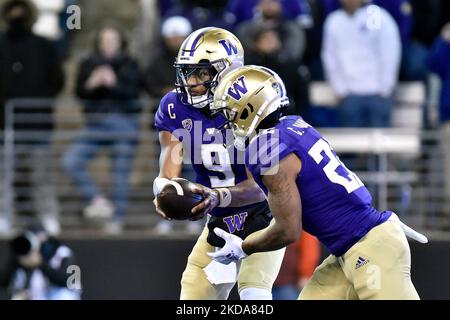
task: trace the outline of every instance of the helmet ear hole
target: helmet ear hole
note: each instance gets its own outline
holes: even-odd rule
[[[252,104],[248,103],[245,109],[242,112],[240,116],[240,120],[246,120],[248,118],[250,114],[254,112],[254,106]]]
[[[244,109],[240,116],[240,120],[246,120],[248,118],[249,114],[247,107],[246,109]]]

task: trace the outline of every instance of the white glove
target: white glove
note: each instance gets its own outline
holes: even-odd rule
[[[227,265],[234,261],[238,261],[247,257],[248,256],[242,249],[242,244],[243,240],[242,239],[219,228],[214,228],[214,233],[225,240],[225,245],[217,251],[206,253],[216,261]]]

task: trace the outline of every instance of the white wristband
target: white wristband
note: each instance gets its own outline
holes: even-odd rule
[[[231,192],[229,188],[217,188],[216,191],[218,191],[219,199],[219,203],[218,207],[227,207],[231,204],[232,196]]]
[[[166,178],[156,177],[153,183],[153,193],[156,198],[164,187],[166,185],[171,182],[170,181],[170,180]]]

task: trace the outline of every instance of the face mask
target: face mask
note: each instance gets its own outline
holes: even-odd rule
[[[29,26],[28,26],[26,17],[22,16],[23,17],[17,17],[10,20],[8,26],[8,33],[14,36],[21,36],[30,32]]]

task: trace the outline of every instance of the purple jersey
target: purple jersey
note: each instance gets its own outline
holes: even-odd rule
[[[206,116],[204,112],[200,109],[195,108],[181,101],[182,95],[172,91],[165,95],[161,101],[155,117],[155,126],[160,131],[168,131],[180,141],[183,143],[184,159],[185,163],[191,163],[196,174],[196,182],[211,188],[224,187],[231,187],[247,179],[246,171],[245,167],[244,154],[231,147],[226,148],[224,134],[215,128],[222,127],[226,122],[225,118],[220,114],[213,118]],[[237,208],[215,208],[210,215],[219,216],[223,216],[235,212]],[[261,203],[253,205],[241,207],[238,210],[245,210]]]
[[[273,129],[264,130],[252,140],[246,151],[246,160],[247,166],[258,184],[267,195],[267,189],[262,182],[262,174],[272,165],[292,153],[296,154],[302,162],[302,168],[296,180],[302,204],[302,219],[303,229],[315,236],[336,256],[342,255],[374,227],[386,221],[390,217],[391,212],[379,212],[371,206],[372,199],[370,193],[356,175],[345,167],[327,141],[312,127],[305,122],[298,116],[289,116],[281,119],[280,123]]]

